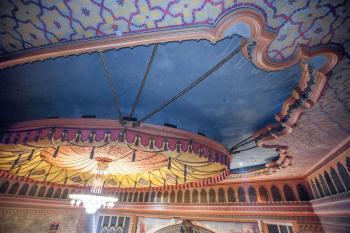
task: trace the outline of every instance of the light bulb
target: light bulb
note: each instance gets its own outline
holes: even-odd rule
[[[73,199],[70,201],[71,206],[73,206],[74,205],[76,201]]]
[[[108,209],[109,208],[113,208],[114,207],[114,203],[110,202],[108,203],[107,204]]]

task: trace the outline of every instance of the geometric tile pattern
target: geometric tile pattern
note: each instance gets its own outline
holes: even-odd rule
[[[0,57],[11,53],[61,44],[80,42],[86,40],[97,40],[103,38],[142,33],[151,31],[164,30],[175,28],[194,27],[202,25],[213,27],[227,13],[247,8],[254,9],[264,16],[267,29],[278,34],[276,38],[271,44],[268,50],[268,56],[275,60],[282,60],[291,56],[300,44],[312,47],[330,43],[336,43],[345,47],[350,47],[350,41],[343,35],[350,34],[350,12],[349,1],[345,0],[319,1],[310,0],[306,1],[286,0],[273,1],[269,0],[263,1],[259,0],[253,1],[243,0],[171,0],[167,1],[155,0],[93,0],[71,1],[47,0],[43,1],[35,0],[0,0]]]

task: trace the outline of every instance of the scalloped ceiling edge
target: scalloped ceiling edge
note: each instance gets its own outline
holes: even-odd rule
[[[324,55],[327,60],[324,73],[328,73],[335,64],[331,64],[339,55],[339,51],[332,46],[323,46],[322,48],[312,49],[301,46],[297,49],[297,52],[283,62],[277,62],[268,57],[267,50],[270,45],[278,34],[267,30],[267,26],[264,22],[264,17],[257,11],[253,9],[240,9],[229,12],[219,19],[213,27],[201,26],[184,28],[170,29],[123,36],[116,38],[111,38],[97,39],[60,45],[49,47],[38,48],[31,51],[25,51],[20,53],[9,55],[4,59],[0,60],[0,69],[37,61],[41,61],[54,58],[110,50],[158,43],[175,42],[179,42],[187,40],[199,40],[204,39],[215,43],[225,37],[225,31],[237,24],[242,23],[248,26],[251,31],[251,38],[256,42],[256,46],[253,52],[253,57],[252,62],[259,68],[269,71],[275,71],[284,69],[302,61],[308,60],[315,56]],[[248,55],[245,47],[242,51],[244,55]]]

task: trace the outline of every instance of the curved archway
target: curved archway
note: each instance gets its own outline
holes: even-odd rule
[[[279,190],[276,186],[272,185],[274,186],[271,186],[271,190],[272,200],[276,202],[278,202],[282,201],[282,198]]]
[[[211,189],[209,191],[209,202],[211,203],[215,203],[216,201],[216,194],[215,190]]]
[[[208,202],[207,193],[205,189],[202,189],[200,193],[200,202],[203,203],[207,203]]]
[[[261,201],[266,202],[270,201],[268,192],[264,186],[260,186],[259,191],[260,199]]]
[[[345,192],[345,188],[338,174],[334,168],[332,167],[331,166],[330,172],[332,180],[333,180],[336,187],[338,191],[338,193],[340,193]]]
[[[118,202],[122,202],[123,200],[123,194],[125,193],[121,192],[120,192],[118,196]]]
[[[246,202],[245,191],[242,187],[239,187],[238,190],[238,198],[239,202]]]
[[[285,184],[287,185],[284,185],[283,189],[286,201],[296,201],[296,199],[294,193],[292,189],[289,185]]]
[[[41,186],[37,194],[38,197],[43,197],[44,196],[46,191],[46,187],[45,186]]]
[[[19,195],[26,195],[28,191],[29,187],[30,186],[26,183],[22,185],[18,194]]]
[[[50,198],[52,198],[54,190],[54,188],[52,187],[50,187],[47,192],[45,197]]]
[[[171,191],[170,196],[170,203],[175,203],[175,191],[173,191],[175,190]]]
[[[253,187],[249,187],[248,190],[249,201],[252,202],[257,202],[257,198],[255,189]]]
[[[16,183],[12,184],[12,185],[8,193],[9,194],[16,194],[18,190],[19,186],[19,183]]]
[[[338,162],[337,164],[338,172],[347,190],[350,190],[350,177],[344,166],[340,163]]]
[[[198,194],[198,190],[196,189],[195,188],[192,192],[192,203],[198,203],[199,201]]]
[[[54,193],[53,197],[56,198],[60,198],[61,194],[61,188],[57,188]]]
[[[305,185],[299,184],[298,183],[297,188],[299,199],[301,201],[309,201],[310,199],[309,195],[304,186]]]
[[[7,190],[10,184],[8,181],[5,181],[5,183],[4,181],[0,187],[0,193],[6,193]]]
[[[329,188],[326,183],[322,175],[320,173],[319,177],[320,183],[324,192],[325,196],[329,196],[330,194]]]
[[[138,202],[144,202],[143,198],[144,196],[143,192],[140,192],[138,200]]]
[[[138,202],[138,192],[135,192],[133,196],[133,198],[132,202],[135,202],[133,203]]]
[[[151,194],[150,198],[150,202],[153,203],[155,202],[156,195],[155,191],[152,191]]]
[[[143,202],[149,202],[150,193],[147,191],[145,194]]]
[[[310,181],[310,182],[314,197],[314,198],[318,199],[316,198],[320,198],[320,196],[315,184],[313,180]]]
[[[129,193],[127,192],[125,192],[123,196],[123,197],[122,201],[125,202],[129,199],[128,198]]]
[[[326,170],[324,173],[325,180],[330,190],[330,192],[332,195],[337,193],[337,191],[331,178],[328,172]]]
[[[227,196],[228,202],[236,202],[236,199],[234,190],[230,187],[231,188],[228,188],[227,192]]]
[[[132,192],[130,192],[128,196],[128,200],[126,201],[131,202],[132,202],[134,193]]]
[[[67,199],[68,197],[69,190],[68,189],[64,189],[63,194],[62,192],[62,197],[60,198],[64,199]]]
[[[177,192],[177,203],[182,203],[183,201],[183,193],[181,190]]]
[[[163,203],[168,203],[168,195],[169,197],[168,191],[165,191],[163,194],[163,201],[162,199]]]
[[[316,178],[315,177],[315,182],[318,192],[320,196],[320,197],[324,197],[325,196],[322,188],[320,184],[318,179]]]
[[[219,188],[218,191],[218,202],[225,203],[226,202],[225,193],[223,188]]]
[[[191,197],[190,190],[187,190],[185,191],[184,200],[185,203],[190,203],[191,201]]]
[[[38,186],[35,184],[33,185],[32,185],[29,191],[28,196],[35,196],[37,191]]]
[[[162,198],[162,194],[159,190],[157,193],[156,200],[157,203],[161,203]]]

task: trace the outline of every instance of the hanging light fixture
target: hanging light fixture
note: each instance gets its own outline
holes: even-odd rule
[[[108,173],[108,167],[110,162],[112,162],[112,159],[107,157],[96,157],[95,159],[97,163],[97,167],[96,172],[91,189],[91,194],[70,194],[69,196],[71,199],[71,206],[79,206],[82,204],[88,214],[92,214],[96,212],[100,208],[114,208],[114,203],[119,199],[112,197],[99,195],[102,193],[102,189],[104,184],[104,178]]]

